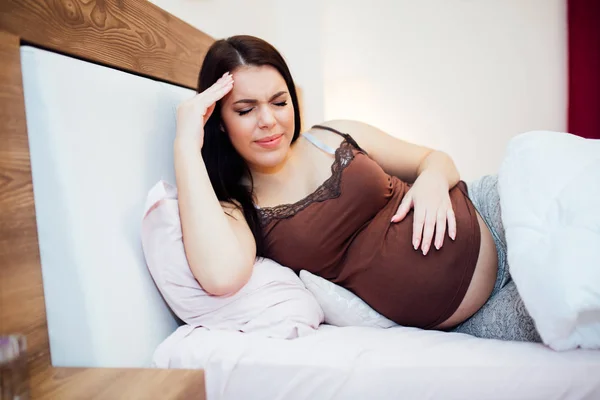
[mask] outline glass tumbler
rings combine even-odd
[[[26,349],[26,339],[24,335],[16,335],[0,335],[0,400],[29,400],[30,396],[29,390],[27,358]]]

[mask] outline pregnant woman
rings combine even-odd
[[[485,337],[517,340],[540,341],[509,276],[495,177],[485,177],[468,185],[461,180],[452,159],[445,153],[398,139],[367,124],[353,121],[328,121],[301,131],[299,106],[294,83],[284,59],[272,45],[252,36],[238,36],[215,42],[206,55],[200,74],[198,94],[179,106],[174,150],[179,203],[186,254],[192,273],[206,291],[218,296],[234,293],[248,281],[256,256],[268,257],[298,272],[303,268],[350,290],[381,314],[403,326],[458,331]]]

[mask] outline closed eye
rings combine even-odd
[[[238,114],[241,116],[245,115],[252,111],[255,108],[250,108],[250,109],[238,111]],[[287,101],[283,101],[283,102],[274,103],[274,105],[281,107],[283,107],[287,105]]]

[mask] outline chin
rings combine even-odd
[[[287,146],[280,146],[279,148],[266,151],[258,151],[254,150],[247,153],[244,157],[251,168],[252,169],[262,170],[264,173],[267,170],[273,170],[283,165],[288,155],[289,147]]]
[[[274,168],[282,164],[285,160],[287,156],[287,149],[280,148],[274,151],[268,152],[269,153],[256,154],[253,161],[254,164],[263,168]]]

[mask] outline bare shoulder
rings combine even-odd
[[[378,128],[370,124],[361,121],[348,119],[339,119],[333,120],[326,121],[318,125],[326,126],[340,131],[344,133],[350,133],[366,131],[380,131]]]
[[[387,132],[375,126],[364,122],[353,120],[331,120],[320,124],[350,135],[358,144],[362,148],[368,153],[370,157],[380,164],[385,171],[408,181],[414,181],[417,175],[417,171],[420,164],[433,150],[427,147],[412,143],[402,139],[402,132]]]
[[[343,119],[335,120],[326,121],[319,125],[335,129],[343,133],[349,134],[360,146],[370,154],[378,152],[378,147],[389,146],[391,142],[396,142],[392,144],[399,144],[406,143],[396,137],[389,134],[376,126],[357,120]]]
[[[374,136],[385,134],[383,131],[372,125],[356,120],[351,120],[342,119],[338,120],[332,120],[326,121],[318,125],[329,127],[352,136],[357,142],[362,147],[368,152],[370,147],[368,143],[372,140]]]

